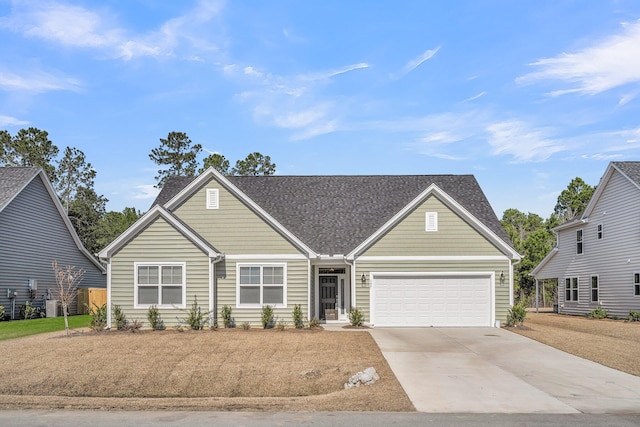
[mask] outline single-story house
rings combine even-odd
[[[123,234],[98,254],[107,265],[109,314],[117,304],[130,319],[145,320],[149,306],[157,306],[166,325],[175,324],[195,300],[217,320],[224,305],[230,306],[237,325],[247,321],[259,325],[262,305],[273,305],[277,319],[290,322],[294,305],[300,305],[307,319],[347,321],[349,309],[356,307],[364,313],[368,324],[379,326],[492,326],[505,319],[513,300],[513,264],[520,259],[475,178],[470,175],[356,176],[224,176],[211,168],[196,178],[176,177],[166,183],[150,210]]]
[[[33,305],[44,305],[44,299],[53,297],[56,284],[51,262],[56,260],[61,268],[69,265],[86,270],[79,287],[92,288],[106,288],[106,271],[95,257],[84,248],[74,228],[64,210],[54,189],[43,170],[37,167],[0,167],[0,304],[4,307],[7,314],[13,318],[20,318],[19,307],[28,301]],[[70,308],[71,314],[76,314],[76,305]]]
[[[558,311],[565,314],[584,315],[599,307],[606,309],[610,315],[625,317],[632,311],[640,311],[640,257],[636,257],[640,252],[640,214],[637,209],[640,204],[640,161],[610,162],[583,214],[556,227],[557,244],[531,273],[537,280],[556,279],[558,284]]]

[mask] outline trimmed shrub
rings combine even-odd
[[[232,316],[232,307],[228,305],[223,305],[222,309],[221,310],[221,316],[223,320],[223,326],[226,328],[234,328],[235,326],[235,320]]]
[[[147,314],[147,318],[152,329],[155,330],[164,330],[165,328],[164,323],[159,312],[159,310],[155,304],[149,307]]]
[[[511,327],[522,326],[525,320],[526,316],[526,301],[521,301],[515,304],[508,310],[506,322],[506,326]]]
[[[113,308],[113,315],[115,323],[116,329],[118,330],[122,330],[126,329],[128,322],[126,318],[126,316],[119,305],[114,305]]]
[[[262,307],[261,314],[261,320],[263,327],[263,329],[272,328],[273,326],[273,315],[274,309],[271,305],[266,305]]]
[[[92,307],[86,306],[89,310],[89,314],[91,318],[89,325],[89,328],[97,332],[104,330],[106,326],[107,322],[107,305],[103,304],[102,306],[97,306],[94,302]]]
[[[300,329],[304,327],[304,322],[302,309],[300,304],[295,304],[293,310],[292,315],[293,321],[295,328]]]
[[[601,307],[598,307],[587,314],[587,317],[595,319],[603,319],[607,317],[608,315],[607,310]]]
[[[348,316],[350,322],[352,326],[362,326],[364,323],[365,317],[363,312],[356,307],[354,307],[349,311]]]

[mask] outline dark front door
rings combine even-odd
[[[327,319],[327,315],[326,310],[336,310],[337,284],[337,276],[320,276],[320,307],[321,319],[328,320],[337,320],[337,317],[333,318],[330,314],[329,319]],[[329,313],[335,313],[334,311]]]

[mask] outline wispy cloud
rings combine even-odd
[[[167,21],[156,30],[143,34],[132,32],[118,25],[117,19],[104,9],[92,10],[79,6],[69,5],[54,1],[43,3],[19,3],[15,4],[10,15],[0,18],[0,26],[22,34],[27,37],[42,39],[51,43],[73,48],[97,49],[111,57],[127,59],[144,56],[159,57],[177,57],[176,50],[182,48],[180,59],[203,60],[199,53],[215,51],[218,47],[199,35],[204,26],[219,13],[223,3],[219,1],[209,1],[201,0],[194,8],[183,15]]]
[[[563,53],[551,58],[543,58],[531,64],[540,70],[522,76],[516,79],[517,83],[528,84],[549,80],[556,80],[571,84],[571,87],[556,90],[549,93],[552,97],[572,93],[594,95],[627,84],[640,82],[640,20],[630,24],[624,24],[622,33],[611,36],[573,53]]]
[[[493,123],[487,127],[488,135],[488,142],[492,149],[493,155],[509,155],[513,157],[515,163],[519,163],[535,161],[542,161],[546,160],[554,154],[567,150],[562,141],[552,138],[543,130],[531,127],[527,124],[518,120],[512,120]]]
[[[8,91],[21,91],[37,93],[60,90],[71,91],[77,91],[81,89],[81,83],[76,79],[69,77],[63,77],[37,70],[24,70],[19,73],[0,69],[0,89]]]
[[[159,190],[152,184],[148,184],[144,185],[139,185],[135,186],[136,191],[131,198],[141,200],[146,200],[155,198],[159,194]]]
[[[13,126],[21,126],[29,124],[29,122],[12,117],[4,115],[0,115],[0,127]]]
[[[487,93],[486,91],[482,91],[476,95],[465,99],[461,102],[464,103],[476,100],[487,95]]]
[[[249,65],[242,67],[235,64],[228,64],[223,67],[224,74],[231,78],[234,78],[251,87],[236,96],[237,100],[245,104],[251,105],[254,120],[259,123],[293,131],[291,140],[303,140],[340,130],[342,125],[341,116],[346,110],[345,96],[341,96],[339,101],[321,92],[319,88],[325,88],[341,76],[348,73],[369,68],[369,64],[361,62],[333,69],[295,75],[276,75]]]
[[[414,70],[426,61],[430,59],[439,51],[440,47],[433,49],[429,49],[423,52],[422,54],[411,60],[406,64],[403,70],[404,74],[406,74]]]

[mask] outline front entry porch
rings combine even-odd
[[[325,266],[315,268],[315,307],[315,317],[322,321],[329,322],[333,321],[344,322],[348,320],[348,313],[350,308],[351,294],[351,290],[348,267],[335,267]]]

